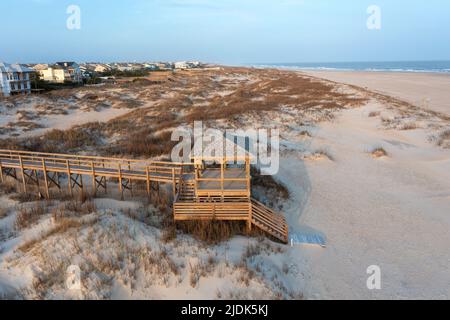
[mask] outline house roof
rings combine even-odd
[[[38,64],[34,66],[33,69],[38,71],[41,70],[47,69],[50,66],[47,64]]]
[[[77,65],[77,63],[75,62],[56,62],[56,64],[61,66],[62,67],[71,67]]]
[[[25,66],[18,64],[11,64],[0,62],[0,72],[4,73],[9,72],[28,73],[34,72],[34,70]]]
[[[52,64],[48,66],[48,68],[57,69],[61,70],[65,68],[64,67],[58,64]]]

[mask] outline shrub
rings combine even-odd
[[[47,213],[47,208],[45,204],[44,203],[40,203],[30,208],[21,207],[18,212],[16,216],[15,225],[14,223],[16,231],[17,230],[21,230],[27,228],[38,221],[43,214]]]
[[[450,148],[450,129],[444,131],[439,135],[437,144],[442,147],[449,148]]]
[[[414,130],[418,128],[419,128],[418,124],[414,122],[409,122],[405,124],[404,124],[401,126],[401,130]]]
[[[2,219],[8,215],[8,209],[0,207],[0,219]]]
[[[97,145],[95,137],[92,133],[79,127],[76,127],[68,130],[62,130],[54,129],[46,133],[43,138],[47,146],[51,146],[53,145],[56,150],[54,151],[63,151],[68,149],[72,149],[79,148],[87,146],[93,146]],[[60,148],[55,147],[60,145]]]
[[[133,133],[120,141],[119,145],[108,149],[106,152],[117,155],[124,155],[140,156],[153,157],[168,154],[172,151],[172,149],[177,143],[171,140],[171,132],[167,131],[157,134],[152,134],[148,135],[145,129]]]
[[[388,156],[388,155],[387,151],[383,148],[381,147],[377,147],[371,151],[372,156],[375,158],[379,158]]]

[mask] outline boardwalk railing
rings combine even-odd
[[[106,178],[116,178],[119,182],[119,188],[122,193],[125,189],[129,189],[132,180],[147,181],[147,191],[150,192],[150,182],[174,183],[174,187],[182,174],[189,171],[190,164],[159,161],[150,161],[119,158],[57,154],[34,152],[6,150],[0,150],[0,179],[3,180],[5,174],[18,179],[17,170],[21,173],[24,191],[26,191],[27,180],[39,184],[38,173],[43,173],[45,182],[46,193],[48,196],[48,190],[49,184],[53,183],[59,187],[59,183],[55,180],[55,174],[66,174],[69,179],[69,190],[72,194],[72,189],[77,186],[83,188],[82,176],[86,175],[91,177],[95,192],[100,186],[106,189]]]

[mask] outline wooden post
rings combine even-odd
[[[34,170],[35,180],[36,178],[36,184],[38,189],[38,193],[40,192],[39,187],[40,187],[39,182],[38,170]]]
[[[56,172],[57,185],[59,186],[57,186],[61,191],[60,176],[59,172]]]
[[[173,189],[172,187],[173,192],[173,196],[175,199],[176,193],[176,187],[175,172],[175,168],[172,168],[172,179]]]
[[[27,192],[25,176],[25,174],[22,158],[23,157],[19,156],[19,160],[22,173],[22,177],[23,187],[25,193]]]
[[[224,165],[225,159],[223,159],[221,165],[221,200],[223,203],[224,199]]]
[[[249,201],[249,213],[247,223],[247,230],[249,234],[252,230],[252,203],[253,202]]]
[[[150,196],[150,178],[149,169],[147,165],[146,170],[146,180],[147,194],[149,198]]]
[[[247,190],[247,194],[250,199],[251,196],[251,177],[250,173],[251,169],[250,164],[250,160],[248,156],[247,156],[245,161],[246,163],[246,174],[247,182],[246,180]]]
[[[73,197],[72,184],[72,178],[71,171],[70,167],[69,160],[66,160],[66,164],[67,168],[66,167],[68,178],[68,186],[70,195]]]
[[[82,195],[84,195],[84,188],[83,179],[83,175],[81,174],[79,174],[80,182],[81,187]],[[79,167],[81,167],[81,163],[79,160],[78,163]]]
[[[133,187],[132,180],[130,177],[129,182],[131,195],[133,198]],[[131,174],[131,164],[129,160],[128,162],[128,169]]]
[[[0,158],[0,180],[3,184],[4,181],[3,172],[2,162]]]
[[[96,189],[97,191],[96,185],[96,181],[95,170],[94,163],[92,160],[91,164],[92,176],[92,185],[93,195],[95,198],[96,194]]]
[[[48,181],[46,165],[45,160],[46,159],[42,158],[42,165],[44,176],[45,186],[47,199],[49,199],[50,198],[49,193]],[[69,182],[70,184],[70,181]]]
[[[195,167],[194,184],[194,197],[195,197],[197,201],[198,199],[197,195],[198,193],[198,164],[195,164],[194,167]]]
[[[119,186],[119,190],[121,194],[121,199],[123,202],[124,198],[123,193],[122,176],[121,165],[119,162],[118,166],[118,170]]]

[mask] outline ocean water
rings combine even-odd
[[[445,73],[450,73],[450,61],[397,61],[395,62],[340,62],[318,63],[270,63],[252,64],[253,67],[270,67],[288,69],[313,70],[326,70],[349,71],[370,71],[405,72],[422,72]]]

